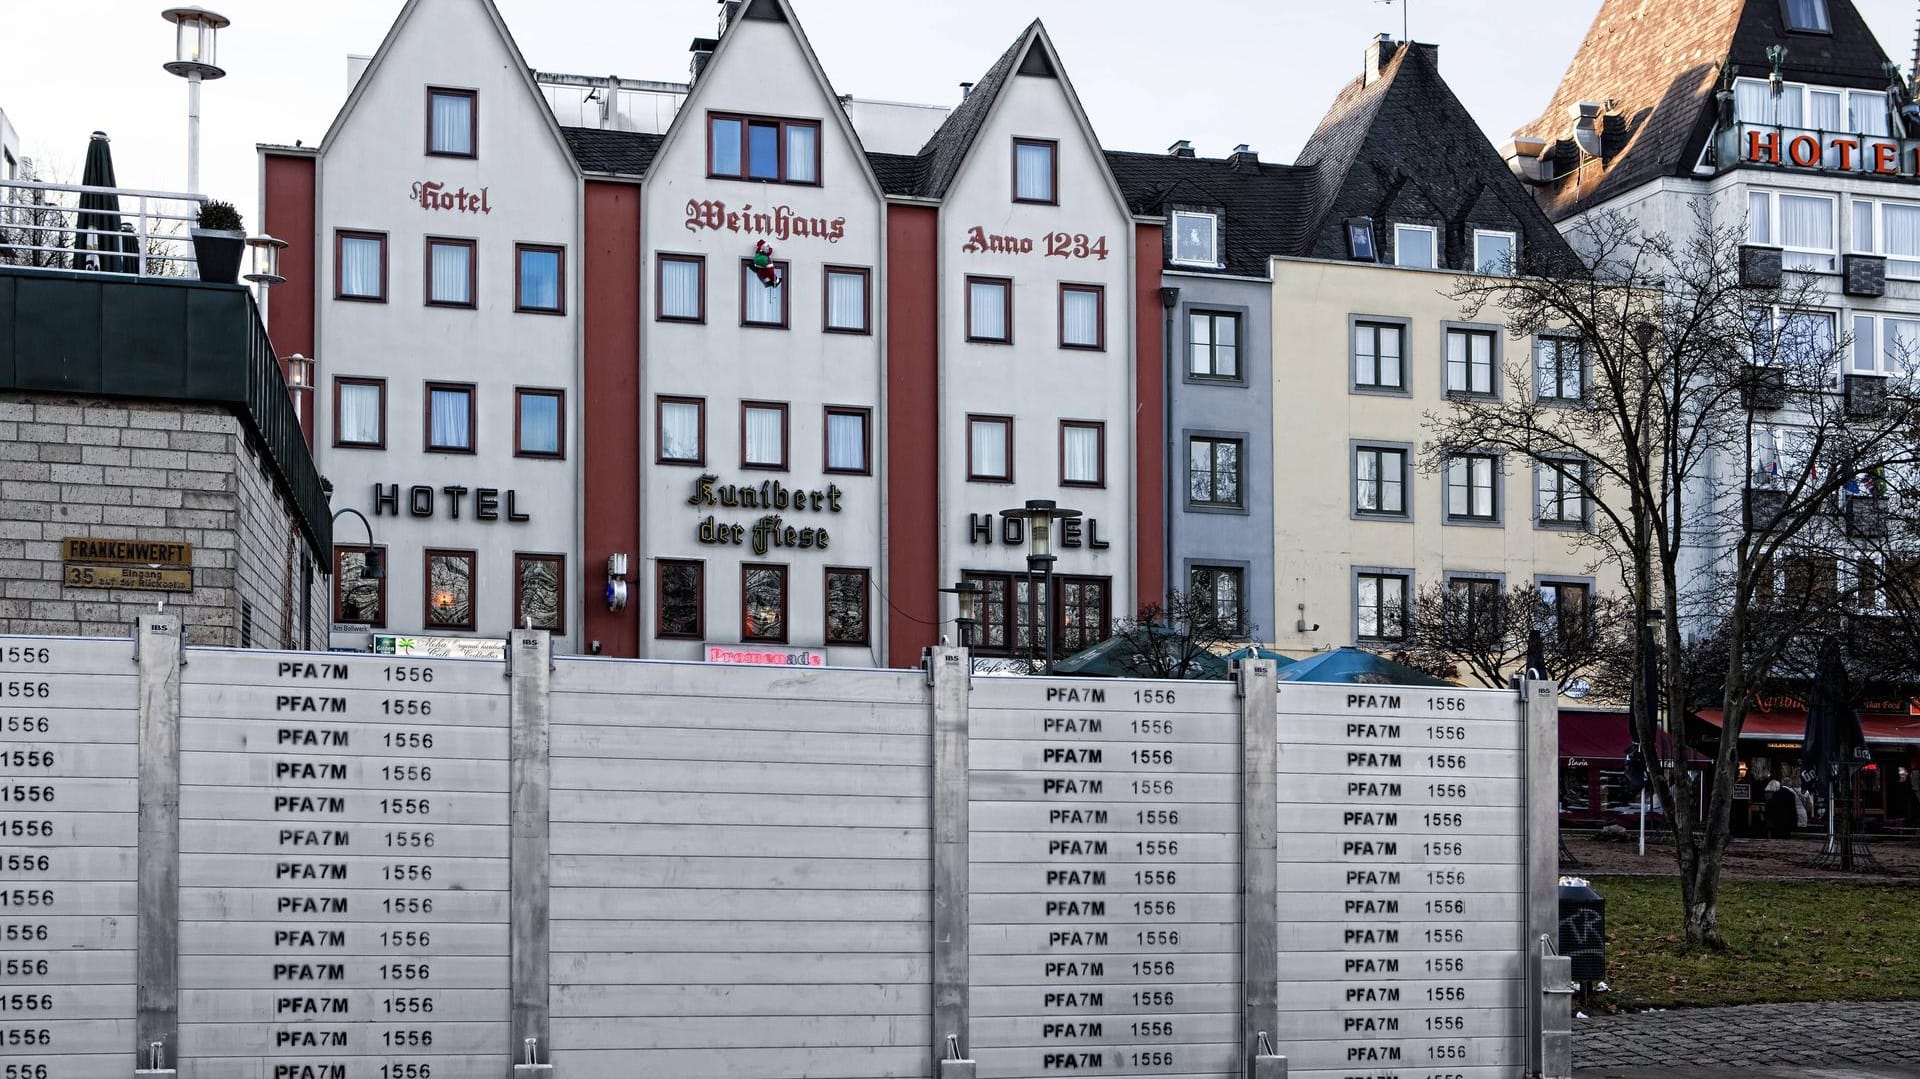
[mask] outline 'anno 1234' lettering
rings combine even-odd
[[[1108,242],[1105,236],[1093,237],[1083,233],[1049,232],[1042,238],[1043,252],[1046,257],[1107,260],[1109,256]],[[1032,237],[986,233],[982,227],[974,226],[968,230],[967,239],[962,248],[963,253],[1015,254],[1031,254],[1037,249]]]

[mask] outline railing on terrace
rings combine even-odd
[[[0,180],[0,266],[15,266],[144,277],[197,278],[197,267],[190,234],[205,196],[181,193],[16,180]],[[97,204],[117,201],[119,211],[98,217]]]

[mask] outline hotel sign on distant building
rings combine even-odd
[[[408,200],[417,202],[423,211],[491,214],[489,187],[481,187],[477,193],[470,193],[464,186],[449,192],[444,184],[434,181],[419,181],[412,184]]]
[[[1904,145],[1896,139],[1839,135],[1824,139],[1813,133],[1787,134],[1783,131],[1748,127],[1744,132],[1744,159],[1746,163],[1800,168],[1834,172],[1853,172],[1887,176],[1920,177],[1920,144]]]

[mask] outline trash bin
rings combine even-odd
[[[1605,980],[1605,900],[1584,881],[1559,884],[1559,953],[1571,959],[1573,979],[1589,994],[1595,985]]]

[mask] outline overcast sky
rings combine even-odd
[[[1033,17],[1044,19],[1103,143],[1110,148],[1153,151],[1185,137],[1211,157],[1247,141],[1268,161],[1290,161],[1340,87],[1358,73],[1368,36],[1383,31],[1399,36],[1405,1],[1414,39],[1439,44],[1441,71],[1496,145],[1543,108],[1601,0],[989,0],[791,0],[837,91],[881,99],[952,103],[959,82],[975,80]],[[174,44],[158,0],[83,0],[49,7],[38,0],[0,0],[0,22],[10,40],[0,48],[0,105],[21,135],[23,152],[48,162],[59,179],[77,181],[89,132],[100,128],[111,136],[121,186],[184,190],[186,86],[162,70]],[[203,89],[203,189],[238,205],[257,226],[256,142],[318,142],[346,96],[346,55],[374,52],[402,3],[396,0],[200,0],[234,21],[220,36],[220,58],[230,75]],[[496,0],[528,63],[540,70],[683,81],[690,38],[714,33],[717,7],[711,0]],[[1915,13],[1913,0],[1855,0],[1894,59],[1911,63]],[[87,16],[29,18],[29,11]]]

